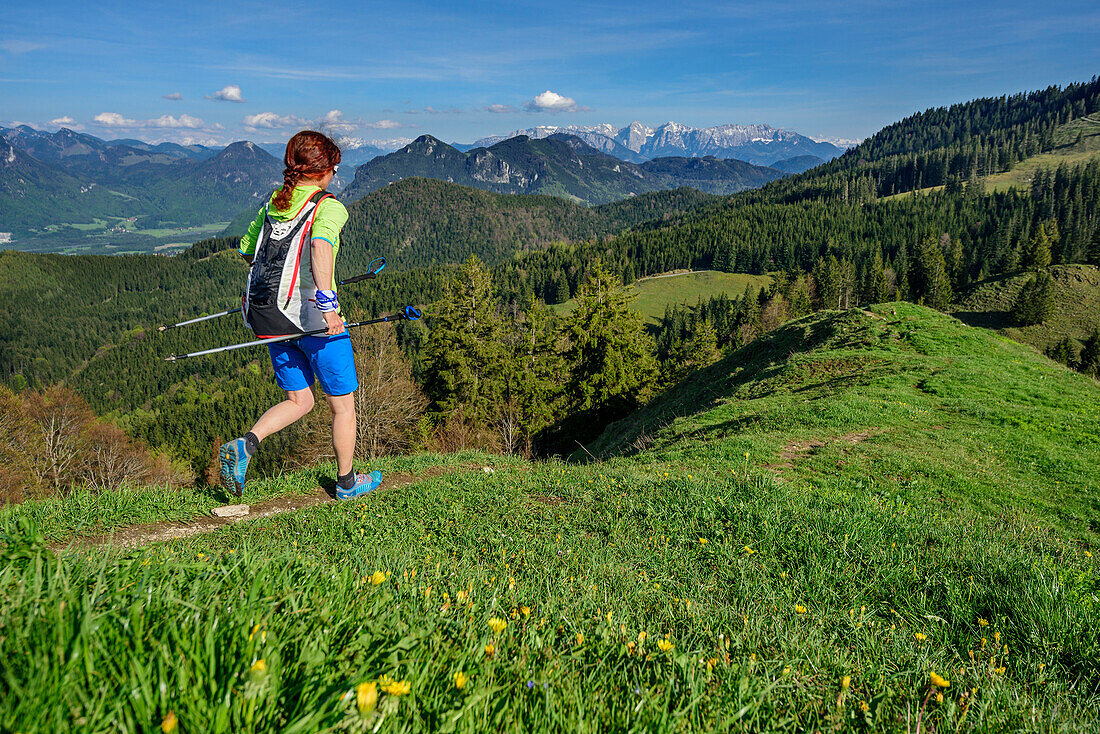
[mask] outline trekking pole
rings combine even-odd
[[[386,264],[386,258],[379,257],[369,263],[367,272],[338,281],[337,286],[341,286],[358,282],[363,280],[376,278]],[[242,306],[229,310],[168,325],[158,326],[158,332],[163,332],[167,330],[214,319],[241,312]]]
[[[173,362],[187,358],[201,356],[249,347],[282,342],[300,338],[304,336],[318,335],[327,332],[327,327],[297,334],[262,339],[180,355],[171,355],[165,358],[165,362]],[[414,321],[420,319],[422,315],[418,309],[412,306],[406,306],[403,311],[393,315],[374,319],[355,322],[345,324],[345,328],[350,329],[380,323],[405,320]]]

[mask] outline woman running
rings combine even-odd
[[[336,496],[346,500],[374,490],[381,483],[381,473],[357,474],[352,470],[357,428],[353,395],[358,386],[350,337],[346,330],[337,297],[334,262],[339,249],[339,233],[349,217],[346,208],[327,191],[342,156],[335,142],[319,132],[303,131],[291,137],[284,155],[284,184],[261,209],[241,241],[238,251],[250,265],[244,308],[245,320],[259,338],[274,337],[326,328],[325,333],[272,344],[268,347],[278,386],[286,391],[287,399],[267,410],[246,435],[223,445],[220,450],[221,477],[226,489],[238,496],[242,496],[248,463],[263,439],[303,418],[314,407],[313,380],[319,381],[332,413],[332,435],[338,470]]]

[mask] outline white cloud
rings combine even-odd
[[[163,98],[167,100],[178,101],[182,100],[182,94],[178,92],[174,92],[169,94],[163,95]]]
[[[356,121],[346,120],[340,110],[332,109],[316,122],[320,130],[346,134],[352,132],[360,126],[360,122]]]
[[[210,99],[240,103],[247,101],[243,98],[241,88],[237,85],[228,85],[220,90],[215,92],[211,95],[206,96]]]
[[[66,115],[50,120],[49,124],[62,127],[66,127],[73,129],[81,127],[73,117]]]
[[[264,112],[251,115],[244,116],[243,123],[246,129],[253,132],[260,129],[276,129],[290,127],[309,127],[309,121],[294,115],[289,115],[281,116],[273,112]]]
[[[502,114],[513,113],[519,111],[514,106],[506,104],[491,104],[484,109],[487,111],[496,114]]]
[[[148,127],[168,128],[202,129],[206,128],[221,129],[222,126],[218,125],[208,126],[204,120],[185,114],[181,114],[178,118],[170,115],[165,115],[147,122]]]
[[[384,119],[373,122],[363,122],[362,127],[374,129],[396,129],[406,126],[401,123],[393,120]]]
[[[41,49],[46,47],[46,45],[23,40],[5,40],[0,42],[0,50],[4,51],[13,55],[17,55]]]
[[[588,108],[580,106],[573,98],[571,98],[548,90],[536,96],[525,104],[525,109],[530,112],[572,113]]]
[[[177,116],[167,115],[148,120],[138,120],[127,118],[116,112],[104,112],[96,115],[93,120],[94,124],[104,127],[135,130],[154,129],[165,129],[218,130],[225,129],[219,124],[210,124],[200,118],[185,114]]]
[[[96,115],[93,119],[93,123],[105,127],[136,127],[139,123],[135,120],[123,117],[121,114],[113,112],[104,112]]]

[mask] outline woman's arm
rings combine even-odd
[[[257,216],[250,225],[246,233],[241,240],[238,249],[239,254],[251,265],[253,260],[257,243],[258,237],[262,229],[266,213],[266,205],[260,208]]]
[[[321,238],[313,238],[311,242],[311,261],[313,277],[318,290],[329,290],[333,287],[334,257],[333,246],[326,240]],[[330,336],[337,335],[345,331],[344,322],[336,310],[322,312],[327,328],[326,334]]]

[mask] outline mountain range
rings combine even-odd
[[[349,201],[405,178],[418,177],[433,178],[500,193],[544,194],[562,196],[586,204],[600,204],[619,200],[645,192],[689,186],[708,193],[727,194],[759,186],[787,174],[782,171],[731,159],[674,157],[659,158],[639,164],[625,161],[596,149],[577,136],[557,133],[537,140],[521,134],[488,146],[461,151],[429,135],[422,136],[398,151],[375,159],[357,168],[355,178],[341,196]]]
[[[654,129],[636,121],[621,129],[607,123],[597,125],[541,126],[483,138],[467,146],[455,145],[461,150],[490,146],[507,139],[519,136],[543,138],[562,133],[576,136],[598,150],[623,160],[638,163],[655,158],[669,156],[733,158],[758,165],[770,166],[776,162],[808,154],[827,161],[843,153],[845,149],[828,142],[819,142],[795,132],[773,127],[765,124],[745,125],[728,124],[705,128],[697,128],[670,121]]]
[[[134,220],[136,228],[170,228],[230,220],[244,209],[257,207],[282,180],[282,163],[252,142],[240,141],[221,149],[163,143],[154,145],[134,140],[107,141],[65,128],[51,134],[22,126],[0,130],[0,229],[25,236],[46,228],[85,223],[106,217]]]

